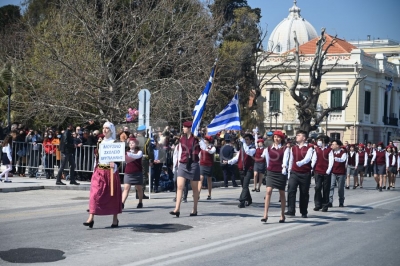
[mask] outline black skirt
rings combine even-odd
[[[206,166],[200,165],[200,175],[204,177],[211,177],[212,175],[212,166]]]
[[[266,182],[266,186],[269,187],[276,188],[280,190],[285,190],[287,180],[287,176],[277,172],[268,171],[267,173]]]
[[[124,174],[124,184],[137,185],[143,185],[143,173],[141,172],[137,172],[139,173]]]
[[[180,163],[178,169],[178,177],[183,177],[189,180],[194,181],[200,181],[200,170],[199,163],[193,162],[188,169],[187,164],[183,163]]]
[[[263,163],[255,162],[254,165],[254,171],[259,173],[264,174],[266,170],[266,165],[263,161]]]
[[[7,153],[2,153],[2,161],[3,165],[9,165],[10,163],[10,161],[7,155]]]

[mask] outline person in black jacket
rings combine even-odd
[[[74,139],[71,132],[74,130],[73,125],[69,125],[67,129],[65,131],[61,138],[60,144],[61,158],[61,165],[57,175],[56,184],[57,185],[64,185],[66,184],[61,181],[61,177],[63,170],[64,172],[65,165],[67,161],[69,162],[70,172],[70,184],[73,185],[79,185],[79,184],[75,179],[75,167],[74,152],[76,147],[74,143]]]

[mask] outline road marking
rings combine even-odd
[[[217,241],[207,244],[163,255],[131,263],[124,265],[128,266],[151,265],[155,266],[160,265],[168,265],[207,255],[256,241],[265,239],[279,234],[288,232],[308,226],[313,223],[308,222],[304,224],[301,223],[297,225],[293,226],[293,223],[280,226],[278,230],[276,227],[238,236],[223,240]],[[360,209],[364,209],[361,207],[375,207],[394,202],[400,201],[400,196],[392,198],[378,201],[373,203],[362,205],[359,207],[346,210],[346,212],[353,212]],[[315,218],[317,219],[311,218],[306,221],[325,222],[327,219]],[[344,215],[342,214],[333,213],[326,216],[334,218],[339,215]]]

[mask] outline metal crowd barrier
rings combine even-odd
[[[17,172],[20,174],[27,174],[32,177],[32,176],[41,177],[49,175],[51,177],[56,176],[61,163],[61,153],[58,149],[59,145],[55,145],[39,143],[33,144],[34,143],[18,142],[14,141],[12,147],[12,160]],[[94,164],[95,160],[94,153],[96,146],[84,145],[80,147],[77,147],[74,153],[75,159],[75,170],[76,174],[89,173],[93,173]],[[69,165],[67,161],[64,171],[66,176],[69,172]]]

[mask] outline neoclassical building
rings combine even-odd
[[[368,77],[358,85],[351,96],[348,106],[345,110],[332,112],[319,126],[319,133],[326,132],[328,136],[352,143],[384,141],[385,145],[391,139],[400,139],[399,119],[400,115],[400,64],[399,60],[400,46],[399,42],[375,42],[372,47],[368,45],[368,41],[363,42],[351,43],[341,39],[336,39],[335,45],[329,49],[324,66],[328,69],[337,61],[337,66],[323,76],[320,90],[331,89],[319,97],[319,109],[342,105],[358,75],[362,76],[366,75]],[[295,71],[294,67],[290,68],[284,72],[282,68],[277,68],[271,71],[271,66],[280,64],[285,54],[279,53],[274,53],[264,62],[258,74],[266,80],[272,79],[262,88],[261,99],[257,100],[263,102],[262,108],[264,113],[264,126],[266,130],[275,130],[275,128],[285,130],[288,136],[294,136],[299,123],[294,105],[296,103],[287,90],[293,83]],[[309,67],[314,57],[317,37],[305,43],[300,45],[301,62],[300,79],[297,91],[300,96],[307,97],[306,87],[309,81]],[[327,44],[334,38],[326,33]],[[279,78],[271,78],[278,73],[280,73]],[[294,12],[294,8],[289,12]]]

